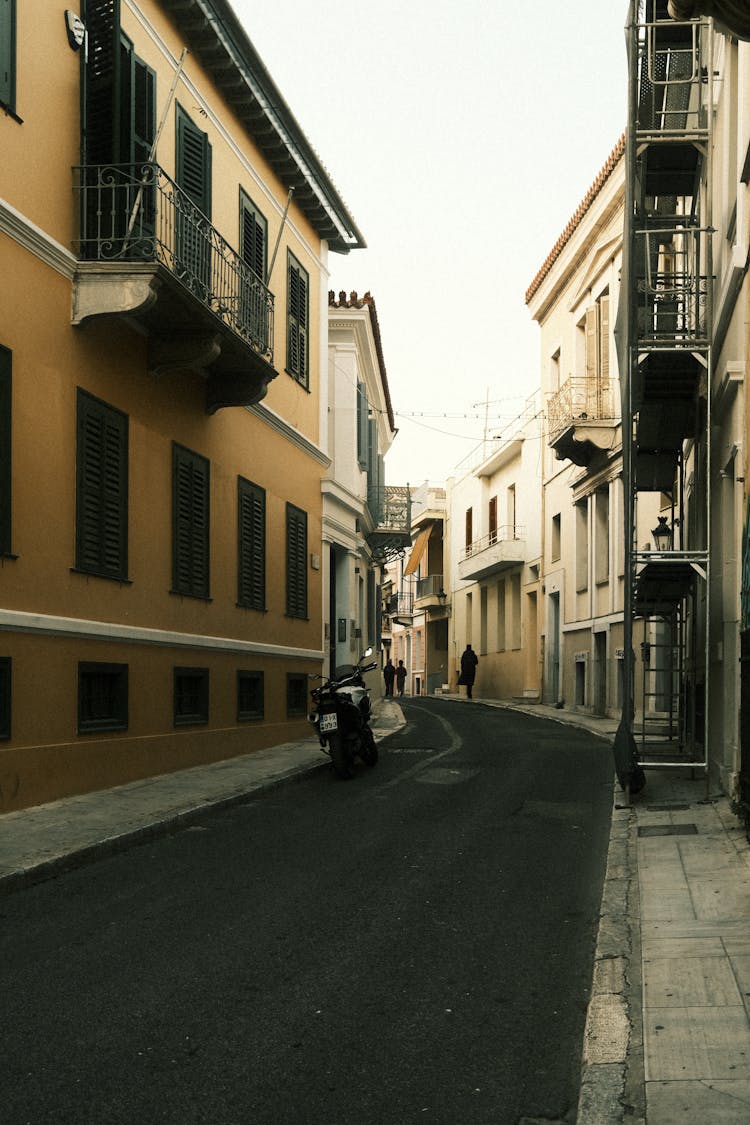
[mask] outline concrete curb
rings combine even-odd
[[[263,779],[244,790],[216,798],[208,798],[170,813],[157,815],[152,821],[104,837],[93,843],[77,847],[66,853],[33,863],[21,870],[0,874],[0,897],[100,859],[120,853],[149,840],[161,837],[197,823],[209,813],[239,806],[275,789],[300,781],[314,773],[330,768],[327,761],[315,762],[307,766],[297,766],[276,777]]]
[[[640,934],[635,855],[635,820],[632,809],[622,805],[619,785],[615,781],[615,795],[592,981],[583,1045],[577,1125],[620,1125],[627,1118],[629,1125],[637,1125],[645,1120],[642,1077],[634,1073],[642,1064],[643,1056],[640,1027]]]

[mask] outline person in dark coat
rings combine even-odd
[[[396,674],[396,670],[393,665],[390,657],[388,657],[383,673],[385,684],[385,696],[393,696],[393,687]]]
[[[404,696],[404,691],[405,681],[407,674],[407,670],[403,664],[403,660],[399,660],[398,666],[395,671],[397,691],[399,696]]]
[[[461,682],[467,687],[467,698],[472,699],[472,689],[475,678],[478,659],[472,648],[471,644],[467,644],[466,648],[461,657]]]

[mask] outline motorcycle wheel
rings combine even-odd
[[[360,755],[365,765],[371,768],[375,766],[379,759],[379,755],[378,748],[371,731],[367,731],[365,735],[365,740]]]
[[[346,743],[339,733],[330,735],[328,746],[334,770],[338,777],[345,780],[350,779],[353,775],[352,764],[347,751]]]

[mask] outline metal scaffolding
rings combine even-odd
[[[619,778],[624,787],[641,788],[646,768],[708,770],[708,645],[710,610],[710,466],[712,355],[712,184],[713,28],[709,18],[676,21],[669,16],[667,0],[632,0],[628,24],[629,109],[626,153],[627,171],[622,294],[617,329],[623,397],[623,474],[626,500],[625,683],[631,685],[615,747]],[[657,526],[651,529],[638,507],[659,513]]]

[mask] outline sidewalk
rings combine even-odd
[[[300,742],[287,743],[225,761],[166,774],[0,816],[0,895],[55,875],[93,859],[125,849],[145,839],[194,823],[211,810],[221,809],[247,801],[262,792],[298,780],[315,771],[329,768],[330,764],[311,729],[310,737]],[[404,725],[402,709],[392,700],[373,701],[375,738],[379,740]]]
[[[750,1120],[750,845],[725,796],[706,792],[705,779],[648,770],[646,786],[628,808],[616,782],[608,858],[583,1051],[578,1125],[747,1125]],[[248,801],[259,793],[329,767],[312,737],[237,758],[0,816],[0,895],[193,822],[212,810]],[[541,705],[450,696],[454,700],[516,710],[589,731],[602,739],[602,752],[610,752],[618,721],[576,714]],[[394,699],[376,701],[373,727],[378,740],[404,726],[403,712]]]

